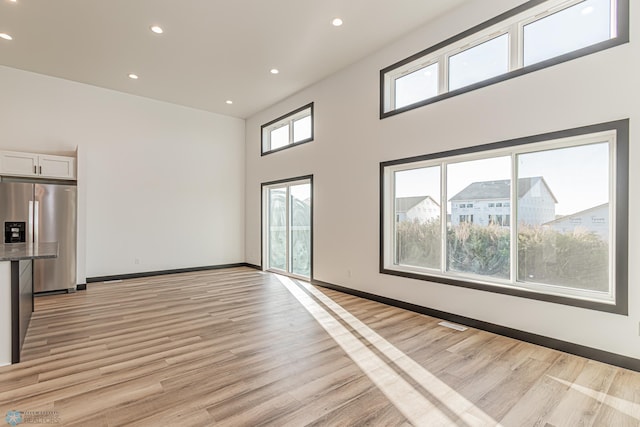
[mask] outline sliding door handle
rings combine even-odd
[[[40,215],[39,208],[39,201],[35,199],[33,209],[33,242],[38,244],[39,240],[39,213]]]

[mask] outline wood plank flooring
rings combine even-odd
[[[71,426],[352,426],[452,426],[640,426],[640,374],[478,330],[457,331],[437,325],[437,319],[247,268],[230,269],[128,280],[120,283],[93,283],[84,292],[38,298],[20,364],[0,368],[0,419],[10,410],[22,411],[25,418],[46,414],[58,425]]]

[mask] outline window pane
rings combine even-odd
[[[289,125],[287,124],[271,131],[270,140],[271,145],[270,149],[273,150],[285,146],[289,144]]]
[[[276,189],[269,189],[269,268],[273,268],[286,270],[286,189],[282,188]]]
[[[395,264],[440,269],[441,259],[441,237],[440,202],[441,197],[440,166],[395,172]]]
[[[510,275],[510,221],[506,218],[510,213],[509,208],[495,206],[497,201],[506,202],[510,201],[511,162],[509,156],[450,164],[447,167],[448,213],[447,236],[447,270],[508,279]]]
[[[436,96],[438,93],[438,62],[417,70],[399,78],[395,79],[395,108],[400,108],[417,102],[426,99]]]
[[[529,65],[589,46],[611,38],[610,0],[587,0],[527,25],[524,28],[524,66]]]
[[[307,184],[296,185],[290,186],[291,218],[291,272],[295,274],[310,277],[311,257],[311,186],[308,182]]]
[[[505,34],[498,37],[454,55],[449,58],[449,90],[451,91],[505,73],[509,71],[509,35]]]
[[[307,116],[300,119],[294,121],[293,127],[294,133],[294,138],[293,143],[298,142],[307,139],[311,138],[311,116]]]
[[[601,143],[518,155],[518,281],[531,282],[607,292],[609,287],[609,143]]]

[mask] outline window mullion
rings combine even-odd
[[[289,145],[293,144],[294,140],[294,129],[293,131],[294,125],[294,121],[295,120],[291,119],[288,124],[289,129]]]
[[[447,219],[447,183],[446,162],[442,162],[440,165],[441,179],[441,200],[440,198],[441,209],[441,272],[446,273],[447,259],[447,226],[448,228]]]
[[[617,221],[616,215],[617,209],[616,203],[617,203],[616,181],[617,173],[617,166],[616,162],[617,156],[617,134],[616,137],[609,139],[609,187],[609,228],[608,233],[611,244],[609,254],[609,294],[615,299],[617,297],[614,283],[617,275],[616,269],[617,245],[616,241],[617,239],[616,235]]]
[[[514,287],[517,283],[518,243],[518,220],[517,216],[518,194],[518,176],[517,153],[512,153],[511,160],[512,165],[511,170],[510,213],[510,280]]]
[[[439,75],[440,79],[439,85],[441,94],[447,93],[449,89],[449,76],[448,55],[444,54],[440,56],[439,61],[441,66],[439,66]]]
[[[388,186],[388,190],[391,195],[391,203],[386,208],[387,215],[390,220],[387,224],[388,228],[387,235],[391,237],[392,246],[387,254],[391,256],[392,264],[399,266],[397,229],[397,217],[396,219],[397,212],[395,200],[396,200],[396,184],[395,180],[396,175],[395,171],[391,171],[387,180]]]
[[[522,26],[518,23],[513,23],[509,28],[510,58],[510,71],[512,71],[522,67],[522,56],[523,58],[522,49]]]
[[[439,77],[438,75],[439,94],[445,94],[448,90],[448,66],[445,64],[447,63],[445,55],[441,55],[438,60],[439,65],[438,70]]]
[[[610,0],[610,37],[615,39],[618,35],[618,11],[617,0]]]
[[[390,111],[396,109],[395,91],[396,79],[400,76],[395,76],[391,77],[385,77],[385,83],[384,83],[387,88],[385,96],[387,97],[385,104],[385,112]]]
[[[286,213],[285,229],[286,235],[286,245],[285,250],[286,254],[285,261],[285,271],[291,274],[291,256],[292,256],[290,248],[291,246],[291,208],[291,204],[290,185],[286,185],[286,201],[285,205]]]

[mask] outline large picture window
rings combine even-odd
[[[619,121],[487,145],[480,147],[381,163],[381,272],[618,313],[627,313],[627,282],[628,121]]]
[[[383,118],[521,75],[628,42],[629,0],[531,0],[520,6],[388,67],[380,71],[380,117]]]

